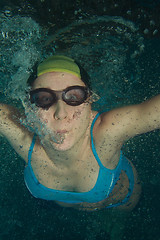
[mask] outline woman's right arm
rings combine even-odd
[[[0,135],[4,137],[8,140],[11,145],[20,156],[27,162],[28,156],[28,151],[32,140],[33,134],[28,131],[25,127],[21,125],[20,120],[20,119],[22,116],[18,111],[17,109],[11,106],[4,104],[0,104]]]

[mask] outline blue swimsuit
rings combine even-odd
[[[134,177],[132,168],[128,160],[123,156],[121,151],[120,159],[116,168],[112,170],[108,169],[102,165],[101,161],[98,156],[94,145],[93,136],[93,128],[96,121],[100,114],[99,112],[94,119],[91,126],[91,140],[92,150],[95,157],[99,165],[99,172],[97,180],[95,185],[90,191],[86,192],[74,192],[58,190],[53,189],[46,187],[39,182],[36,177],[33,171],[31,164],[31,158],[36,139],[36,136],[34,135],[29,151],[28,156],[28,164],[24,171],[24,177],[26,185],[29,190],[34,197],[47,200],[52,200],[57,201],[74,204],[75,203],[81,203],[85,202],[90,203],[95,203],[101,201],[105,199],[109,196],[118,180],[122,170],[127,174],[129,181],[129,186],[128,193],[124,199],[120,202],[115,204],[110,204],[107,208],[119,206],[126,203],[130,197],[133,191],[134,185]]]

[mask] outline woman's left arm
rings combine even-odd
[[[125,141],[132,137],[136,136],[136,135],[144,133],[155,130],[160,128],[160,95],[158,95],[140,104],[128,106],[116,109],[113,110],[107,113],[104,113],[102,117],[103,126],[105,125],[113,130],[114,130],[115,134],[119,136],[120,140]]]
[[[142,124],[142,132],[144,127],[145,132],[151,131],[160,128],[160,95],[158,95],[140,104],[139,105],[139,114],[141,117],[143,123]]]

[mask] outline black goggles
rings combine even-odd
[[[90,92],[88,88],[87,87],[79,86],[72,86],[60,91],[56,91],[46,88],[40,88],[33,90],[30,91],[30,99],[31,103],[36,105],[36,106],[44,109],[48,109],[49,108],[56,103],[59,99],[64,101],[67,104],[73,106],[77,106],[85,102],[88,97],[90,96]]]

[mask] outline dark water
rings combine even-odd
[[[1,93],[0,98],[2,102],[17,105],[20,109],[22,107],[20,101],[14,97],[16,92],[12,91],[12,99],[8,94],[4,95],[4,89],[17,88],[21,96],[21,82],[27,78],[26,69],[30,68],[34,63],[34,58],[38,59],[42,56],[47,55],[49,51],[58,52],[60,51],[67,52],[72,56],[79,58],[81,62],[85,62],[85,66],[89,72],[93,79],[93,88],[97,90],[103,100],[93,107],[97,109],[105,108],[106,109],[127,104],[138,103],[159,93],[160,89],[160,70],[159,66],[160,54],[160,43],[158,35],[153,35],[154,30],[159,28],[156,24],[156,20],[158,16],[153,19],[154,12],[150,12],[159,6],[159,1],[134,1],[134,10],[136,9],[135,4],[144,11],[149,11],[147,17],[152,16],[151,20],[155,21],[154,29],[149,22],[141,23],[140,30],[133,32],[130,26],[125,29],[131,34],[129,38],[124,37],[125,23],[121,24],[118,21],[118,26],[123,30],[122,34],[113,32],[106,35],[107,30],[113,23],[113,18],[110,26],[107,22],[106,19],[102,21],[97,18],[93,21],[85,21],[84,24],[79,23],[75,26],[68,27],[63,25],[59,18],[57,22],[49,16],[51,23],[47,22],[46,17],[44,22],[38,18],[35,1],[33,5],[31,2],[22,1],[24,7],[19,7],[17,1],[9,2],[5,9],[10,9],[11,13],[8,12],[7,20],[1,17],[1,23],[5,22],[5,28],[3,24],[1,36],[1,75],[0,87]],[[14,151],[4,139],[0,138],[0,192],[0,240],[18,240],[22,239],[27,240],[41,240],[45,239],[50,240],[69,240],[73,239],[82,240],[110,240],[109,231],[121,218],[110,211],[90,213],[85,213],[59,207],[51,202],[44,201],[33,198],[25,187],[23,176],[24,162]],[[150,239],[159,240],[160,236],[159,224],[160,220],[160,208],[159,204],[160,196],[160,155],[159,151],[160,143],[160,132],[158,130],[151,133],[144,134],[128,141],[124,146],[123,150],[126,156],[133,162],[140,176],[142,187],[142,193],[140,201],[136,207],[128,217],[125,230],[122,239],[133,240],[152,240]],[[45,34],[38,37],[38,25],[33,29],[23,31],[19,28],[13,31],[15,25],[12,25],[14,21],[18,23],[22,17],[32,17],[33,20],[35,12],[37,23],[43,22],[43,26],[45,30]],[[75,18],[83,17],[83,22],[86,18],[91,19],[96,10],[90,7],[90,11],[86,12],[86,6],[77,13]],[[139,44],[145,46],[145,51],[139,52],[138,57],[130,58],[135,50],[139,50],[138,41],[142,34],[143,40]],[[85,25],[95,27],[94,32],[90,32],[90,38],[86,33]],[[68,9],[68,16],[67,21],[71,24],[75,22]],[[23,65],[21,60],[25,53],[29,61]],[[143,24],[147,30],[153,34],[145,35],[142,30]],[[7,4],[2,1],[2,12],[4,13],[4,8]],[[132,16],[137,23],[136,10]],[[99,37],[95,38],[95,31],[99,30]],[[128,6],[129,1],[122,1],[124,6]],[[57,11],[62,11],[57,2]],[[124,12],[120,12],[116,15],[124,16]],[[13,59],[17,61],[17,65],[13,65]],[[18,10],[17,5],[19,8],[19,16],[14,18],[17,14]],[[48,1],[47,7],[51,5],[51,1]],[[110,58],[112,50],[114,57]],[[110,0],[110,7],[114,3]],[[51,26],[53,20],[54,22],[54,27]],[[79,33],[79,39],[75,38]],[[81,3],[76,1],[77,6]],[[9,37],[3,35],[8,33]],[[113,13],[113,8],[109,11]],[[7,85],[11,82],[11,87]],[[114,21],[114,27],[117,27]],[[104,32],[104,24],[106,28]],[[41,45],[45,45],[44,49]],[[58,35],[55,33],[59,31]]]

